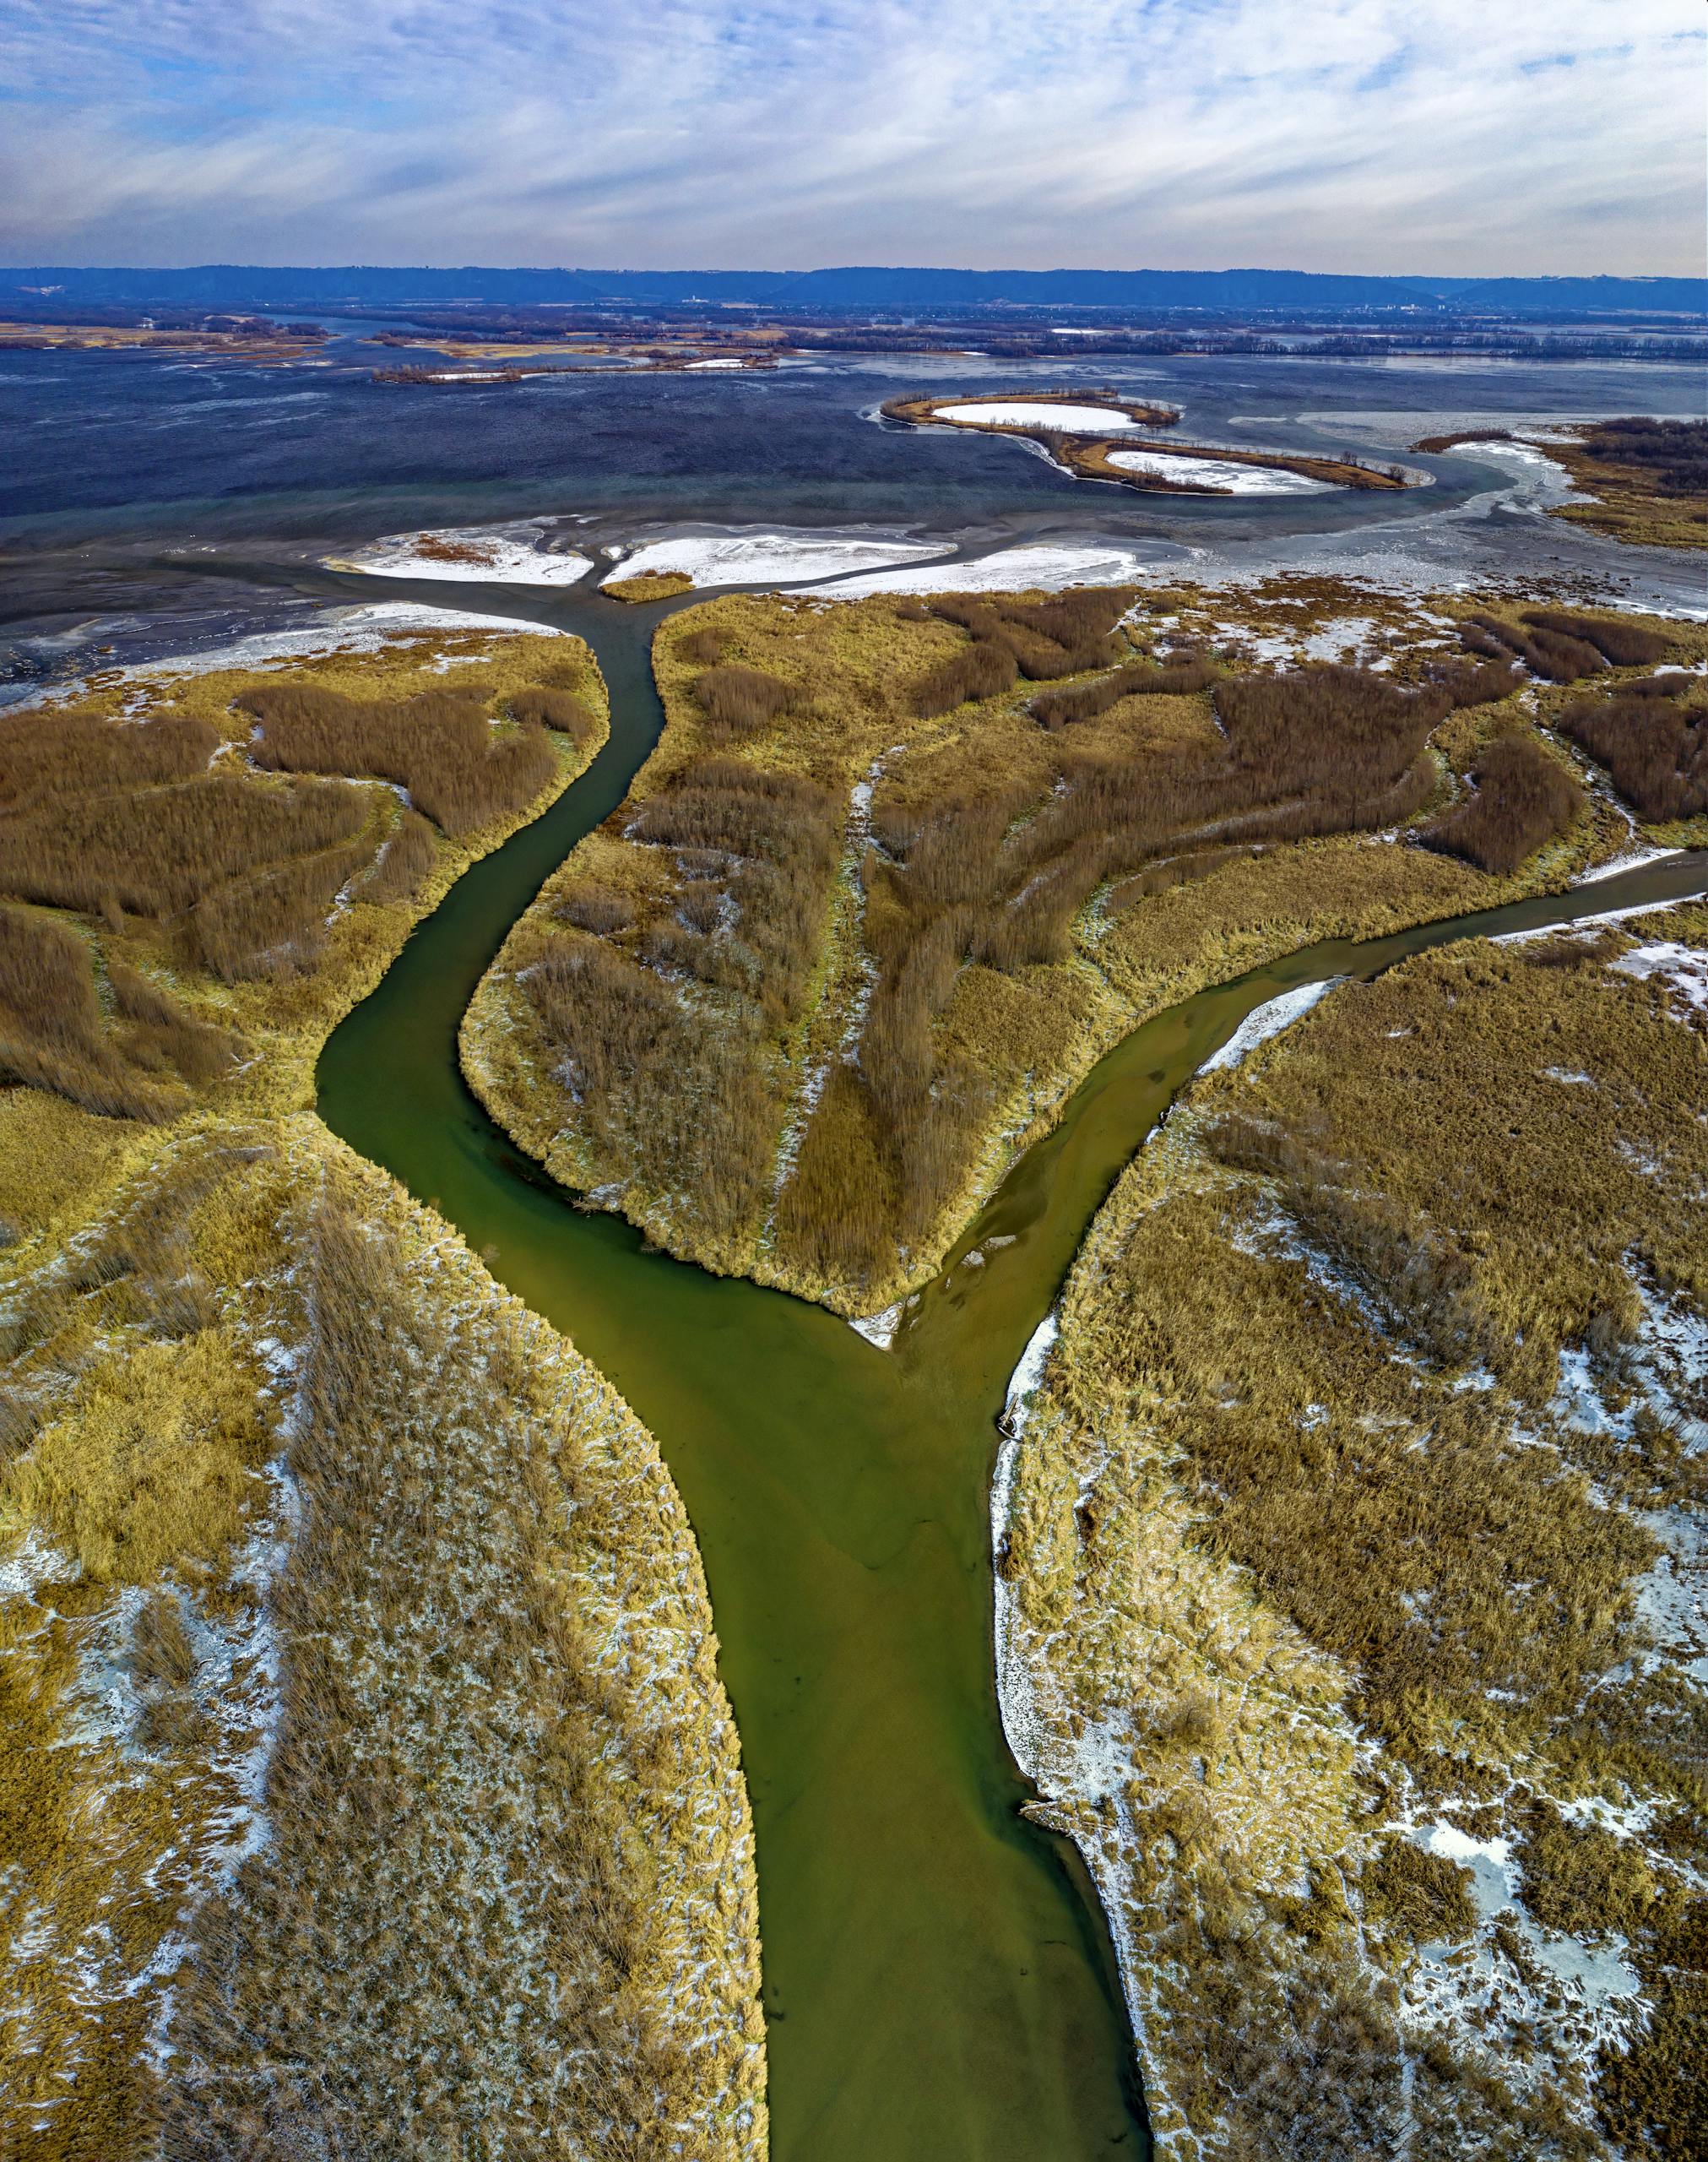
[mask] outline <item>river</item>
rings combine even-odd
[[[1708,890],[1708,853],[1674,859],[1574,892],[1363,945],[1321,945],[1185,1001],[1136,1030],[1087,1077],[1055,1133],[1017,1164],[887,1355],[821,1308],[651,1252],[621,1219],[583,1213],[489,1120],[460,1078],[455,1033],[474,987],[512,923],[569,849],[617,806],[663,725],[648,655],[661,607],[633,610],[579,592],[527,598],[525,614],[585,636],[610,687],[612,735],[590,769],[548,812],[466,874],[414,935],[378,988],[332,1035],[319,1065],[319,1109],[335,1131],[452,1220],[503,1282],[568,1335],[611,1379],[655,1434],[699,1536],[755,1813],[776,2162],[1069,2162],[1147,2153],[1141,2088],[1107,1937],[1072,1851],[1017,1815],[1030,1790],[1007,1756],[994,1692],[987,1495],[1005,1383],[1112,1181],[1185,1081],[1253,1007],[1296,983],[1378,970],[1429,943]],[[980,1269],[954,1265],[968,1249],[1000,1236]]]

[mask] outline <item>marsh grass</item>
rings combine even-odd
[[[1481,663],[1394,641],[1387,672],[1339,665],[1242,672],[1176,595],[1157,600],[1168,628],[1155,640],[1131,589],[1102,589],[1042,597],[944,595],[832,604],[787,596],[718,600],[661,626],[653,656],[668,725],[623,812],[583,842],[513,934],[463,1033],[465,1066],[494,1112],[564,1181],[621,1206],[671,1249],[866,1312],[927,1275],[974,1201],[1104,1048],[1153,1006],[1315,936],[1367,933],[1496,899],[1561,875],[1597,832],[1565,767],[1512,701],[1528,679],[1507,644]],[[1619,617],[1584,619],[1609,649],[1649,651],[1654,636]],[[1358,846],[1356,836],[1402,830],[1436,810],[1423,848]],[[1445,801],[1446,765],[1478,775],[1465,801]],[[1311,606],[1352,606],[1326,590]]]
[[[302,1100],[312,1054],[340,1012],[374,979],[415,917],[472,857],[493,845],[583,767],[605,735],[604,687],[579,641],[526,636],[403,639],[376,655],[337,655],[262,678],[231,671],[186,678],[98,679],[78,705],[14,713],[0,726],[0,1072],[101,1111],[153,1121],[175,1117],[211,1091]],[[447,676],[434,665],[445,657],[474,663]],[[398,797],[417,792],[431,818]]]
[[[1160,2123],[1195,2127],[1210,2154],[1386,2151],[1402,2138],[1413,2154],[1610,2154],[1608,2131],[1651,2154],[1691,2115],[1689,2032],[1702,1966],[1680,1968],[1678,1916],[1701,1909],[1669,1841],[1570,1823],[1559,1803],[1640,1793],[1684,1822],[1703,1802],[1696,1728],[1633,1602],[1665,1513],[1700,1505],[1699,1468],[1666,1426],[1705,1408],[1676,1369],[1671,1410],[1643,1394],[1646,1298],[1708,1307],[1708,1147],[1700,1122],[1708,1047],[1683,1008],[1613,970],[1623,932],[1421,955],[1373,984],[1346,986],[1239,1070],[1202,1078],[1116,1188],[1075,1265],[1052,1357],[1021,1449],[1001,1572],[1020,1600],[1025,1652],[1049,1707],[1051,1807],[1094,1858],[1136,1944],[1151,2089]],[[1612,2042],[1535,1964],[1515,1931],[1478,1925],[1461,1871],[1379,1826],[1441,1813],[1516,1845],[1524,1902],[1536,1927],[1629,1942],[1648,2007]],[[1521,2002],[1495,2016],[1445,2013],[1416,1992],[1420,1947],[1472,1931]],[[1071,1735],[1095,1721],[1126,1737],[1134,1774],[1120,1811],[1075,1801]],[[1569,1420],[1559,1399],[1562,1352],[1586,1358],[1613,1425]],[[1340,2130],[1319,2114],[1323,2063],[1345,2066]],[[1702,942],[1702,912],[1673,911],[1664,935]]]
[[[1530,735],[1511,734],[1495,737],[1473,763],[1469,776],[1475,793],[1442,818],[1421,829],[1419,837],[1425,845],[1461,856],[1485,872],[1509,874],[1547,843],[1569,830],[1583,809],[1583,794],[1567,769]]]
[[[0,2147],[35,2154],[290,2155],[386,2140],[393,2153],[580,2148],[628,2156],[762,2154],[764,2116],[751,1832],[702,1579],[686,1524],[648,1436],[571,1347],[497,1289],[446,1228],[305,1118],[235,1128],[206,1122],[132,1143],[96,1220],[14,1270],[5,1290],[13,1387],[32,1408],[0,1486],[6,1554],[45,1553],[43,1580],[0,1603],[1,1806],[10,1919],[31,1918],[1,2026]],[[0,1100],[0,1134],[17,1106],[95,1128],[89,1116],[15,1089]],[[232,1845],[256,1809],[263,1763],[266,1839]]]

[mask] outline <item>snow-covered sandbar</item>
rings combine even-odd
[[[689,577],[696,587],[795,584],[944,556],[946,544],[789,530],[762,530],[714,535],[686,535],[646,542],[623,557],[601,581],[607,584],[634,578],[676,572]]]
[[[325,558],[328,568],[360,572],[366,575],[421,579],[564,586],[577,584],[593,567],[589,557],[571,551],[548,551],[539,546],[540,529],[531,523],[496,528],[441,529],[385,536],[344,557]]]
[[[1184,456],[1168,452],[1134,449],[1110,452],[1108,463],[1125,471],[1153,474],[1161,479],[1243,495],[1292,495],[1331,492],[1333,484],[1281,468],[1250,465],[1232,461]]]
[[[1114,545],[1038,543],[1010,548],[974,561],[876,573],[811,589],[830,598],[854,599],[878,594],[918,594],[935,592],[1055,590],[1076,584],[1106,585],[1139,583],[1153,566],[1135,551]]]
[[[979,401],[935,407],[932,418],[957,425],[980,424],[993,426],[1053,429],[1081,432],[1109,433],[1136,430],[1145,425],[1117,408],[1095,405],[1038,401]]]

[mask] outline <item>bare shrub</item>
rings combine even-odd
[[[723,634],[713,627],[704,626],[683,633],[676,641],[675,650],[680,659],[698,667],[709,668],[716,665],[724,657],[725,642]]]
[[[512,720],[524,726],[540,725],[569,736],[579,749],[586,749],[598,733],[599,720],[576,693],[561,687],[535,685],[528,687],[511,695],[507,703]]]
[[[1650,665],[1670,657],[1677,649],[1674,639],[1646,626],[1614,622],[1558,611],[1529,609],[1524,611],[1524,622],[1537,630],[1551,633],[1591,645],[1609,663],[1616,666]]]
[[[587,882],[559,892],[552,901],[553,913],[562,921],[583,931],[604,937],[626,929],[634,921],[634,907],[627,898],[595,883]]]
[[[437,853],[432,825],[415,810],[405,807],[398,828],[380,852],[372,871],[358,889],[360,899],[379,905],[412,899],[436,861]]]
[[[1605,668],[1607,662],[1600,650],[1585,638],[1547,627],[1530,629],[1485,612],[1478,612],[1460,627],[1461,641],[1469,649],[1495,658],[1516,655],[1537,675],[1553,682],[1570,682]]]
[[[1028,710],[1044,726],[1053,731],[1100,716],[1125,698],[1136,695],[1189,695],[1211,687],[1218,676],[1213,665],[1201,658],[1189,656],[1164,665],[1134,662],[1092,683],[1063,691],[1043,693],[1031,701]]]
[[[963,703],[997,696],[1012,686],[1018,671],[1014,654],[1006,645],[992,641],[977,641],[946,659],[916,681],[909,694],[913,710],[922,718],[933,718],[952,710]]]
[[[111,1116],[155,1120],[169,1116],[184,1106],[183,1091],[138,1073],[104,1032],[89,951],[79,938],[59,926],[18,910],[0,907],[0,1079],[62,1095],[87,1109]]]

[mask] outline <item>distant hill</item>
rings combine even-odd
[[[1011,307],[1239,312],[1304,310],[1329,315],[1401,307],[1553,316],[1587,312],[1708,314],[1708,278],[1589,277],[1457,279],[1338,275],[1255,269],[1211,271],[1105,270],[990,271],[871,266],[789,272],[610,270],[546,269],[205,265],[177,269],[35,267],[0,270],[0,290],[52,287],[65,301],[287,309],[482,302],[530,305],[743,303],[778,309],[877,312]]]

